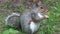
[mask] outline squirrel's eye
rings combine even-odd
[[[39,7],[42,9],[43,9],[43,7]]]

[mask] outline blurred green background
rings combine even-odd
[[[42,2],[48,7],[49,12],[48,12],[49,18],[48,20],[43,20],[41,24],[41,26],[36,34],[60,34],[60,0],[42,0]],[[5,23],[4,23],[5,21],[4,20],[6,17],[7,16],[13,12],[20,12],[21,13],[21,11],[25,10],[25,6],[22,4],[17,7],[12,6],[12,4],[10,4],[9,2],[0,2],[0,34],[24,34],[21,31],[15,30],[6,26]],[[1,0],[2,1],[2,0]],[[12,7],[11,7],[12,6]]]

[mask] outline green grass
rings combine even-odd
[[[49,19],[46,19],[42,21],[41,26],[38,31],[37,33],[40,34],[60,34],[59,31],[60,33],[60,0],[56,1],[58,0],[49,0],[51,1],[47,0],[43,0],[43,3],[46,4],[47,8],[48,6],[49,13],[48,11]],[[17,34],[17,32],[21,34],[22,34],[22,32],[15,30],[11,28],[8,29],[6,26],[5,24],[4,26],[4,20],[7,15],[3,10],[1,11],[0,9],[0,34]],[[21,6],[14,8],[13,11],[17,10],[21,11],[25,10],[25,8],[23,4],[21,4]],[[1,4],[0,7],[6,9],[7,7],[8,9],[9,4],[7,3],[3,3],[5,4]],[[1,6],[2,6],[3,7],[1,7]]]

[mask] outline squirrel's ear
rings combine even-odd
[[[42,5],[42,2],[40,1],[39,0],[36,4],[37,7]]]

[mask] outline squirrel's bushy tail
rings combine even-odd
[[[18,28],[20,25],[20,14],[18,13],[12,13],[12,14],[7,16],[5,20],[5,24],[11,27]]]

